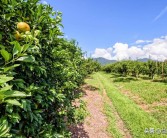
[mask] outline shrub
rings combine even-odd
[[[54,12],[50,6],[51,5],[46,5],[40,4],[38,0],[0,0],[0,41],[1,39],[0,47],[1,51],[0,60],[0,121],[0,137],[37,137],[70,137],[67,128],[71,123],[76,122],[76,111],[72,103],[77,97],[75,91],[83,82],[84,78],[87,74],[83,67],[84,60],[82,52],[80,48],[78,48],[77,43],[73,40],[69,41],[61,37],[64,35],[60,30],[61,25],[61,18],[62,14],[59,12]],[[17,29],[17,22],[24,22],[30,26],[31,30],[19,32],[20,36],[18,40],[15,36]]]

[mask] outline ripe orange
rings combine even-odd
[[[21,38],[21,36],[19,32],[17,31],[16,30],[15,35],[16,40],[20,40]]]
[[[17,25],[17,29],[22,32],[30,31],[30,26],[25,22],[19,22]]]

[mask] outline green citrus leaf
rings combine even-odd
[[[31,56],[28,55],[26,56],[24,56],[17,59],[17,61],[30,62],[34,62],[35,60],[35,58],[34,57],[30,55]]]
[[[5,60],[5,61],[9,61],[10,57],[10,54],[4,49],[2,49],[1,52],[1,54]]]
[[[5,100],[4,102],[14,105],[21,106],[21,102],[20,104],[17,100],[13,99],[8,99],[10,100]]]

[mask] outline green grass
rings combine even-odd
[[[103,112],[105,113],[107,117],[108,125],[107,130],[110,135],[115,138],[121,138],[123,137],[121,133],[117,127],[116,124],[116,117],[113,112],[114,110],[115,112],[114,106],[109,105],[105,100],[104,104],[104,108]],[[94,87],[98,88],[100,94],[103,95],[103,92],[104,88],[102,84],[99,79],[99,78],[96,74],[92,74],[91,77],[85,80],[86,83]]]
[[[108,125],[107,131],[115,138],[123,138],[123,137],[119,129],[118,128],[116,123],[117,123],[116,117],[113,112],[114,111],[115,111],[114,107],[110,105],[106,102],[104,104],[104,113],[105,113],[107,117]]]
[[[116,86],[123,86],[124,91],[125,90],[128,90],[132,93],[139,96],[145,103],[150,104],[154,103],[155,102],[161,102],[162,97],[163,98],[167,98],[167,83],[161,82],[162,81],[157,81],[153,82],[153,81],[145,77],[144,79],[138,78],[140,79],[137,79],[133,77],[123,77],[117,74],[107,74],[107,75],[103,73],[104,76],[110,80],[108,81],[112,83]],[[165,124],[165,125],[167,129],[167,106],[162,106],[164,107],[159,106],[152,109],[151,108],[149,109],[154,111],[149,114],[151,115],[155,118],[161,123]]]
[[[97,77],[96,73],[92,73],[94,74],[90,74],[92,75],[88,77],[85,81],[86,84],[87,82],[87,84],[92,86],[96,88],[97,88],[99,93],[102,94],[103,90],[103,87],[100,83],[98,76]]]
[[[152,112],[151,113],[152,116],[157,119],[160,123],[165,125],[167,129],[167,106],[156,106],[158,107],[154,107],[154,111]]]
[[[97,77],[99,79],[106,91],[108,96],[112,101],[112,102],[119,114],[122,119],[125,123],[130,132],[133,136],[135,138],[156,138],[167,137],[167,135],[149,134],[145,134],[144,131],[147,128],[152,128],[156,129],[158,128],[162,128],[166,127],[162,124],[164,123],[159,123],[157,119],[145,112],[137,105],[130,99],[121,93],[118,88],[116,88],[113,84],[113,79],[115,78],[111,78],[112,76],[107,75],[103,73],[99,73],[99,72],[93,75],[95,79],[94,81],[94,85],[99,85],[95,83],[97,81]],[[151,85],[151,86],[155,86],[152,84],[148,83],[144,83],[139,81],[129,79],[128,81],[130,80],[130,82],[126,82],[127,81],[121,82],[116,82],[114,83],[119,83],[122,85],[124,82],[124,86],[127,88],[131,88],[131,90],[139,93],[140,89],[145,90],[142,87],[146,88]],[[145,96],[142,96],[146,99],[147,99],[146,96],[155,97],[150,94],[147,94],[143,93]],[[111,108],[107,105],[105,110],[109,113],[109,108]],[[163,86],[164,88],[165,84],[155,84],[160,86]],[[137,90],[137,86],[134,86],[136,82],[138,84],[138,88]],[[113,116],[113,115],[109,118],[114,121]],[[160,98],[156,98],[152,101],[155,101]],[[133,87],[132,84],[130,85],[131,81],[133,84]],[[154,91],[152,94],[156,92],[153,90]]]
[[[162,98],[167,98],[167,83],[159,82],[153,82],[150,80],[145,80],[141,79],[137,80],[135,78],[131,77],[120,77],[114,78],[115,75],[111,74],[113,75],[108,75],[105,77],[110,78],[110,81],[114,83],[117,86],[124,86],[122,87],[126,90],[130,90],[132,93],[136,94],[142,98],[146,103],[151,104],[154,102],[158,102],[161,101]]]

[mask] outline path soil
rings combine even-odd
[[[73,126],[72,129],[70,129],[72,133],[72,138],[111,138],[107,132],[106,130],[108,125],[106,116],[105,115],[103,112],[103,103],[104,105],[103,97],[97,92],[99,91],[93,91],[96,89],[91,89],[91,87],[87,85],[85,85],[84,84],[83,89],[85,93],[84,97],[82,98],[87,104],[87,109],[89,113],[89,114],[85,120],[83,124],[78,124],[77,126]]]
[[[84,95],[82,99],[83,100],[87,103],[87,109],[89,113],[89,114],[85,120],[84,123],[76,125],[77,126],[72,126],[70,129],[72,133],[72,138],[112,138],[110,133],[109,135],[107,131],[108,122],[107,124],[107,118],[104,113],[104,102],[108,102],[106,103],[113,107],[112,101],[109,99],[106,93],[105,89],[103,89],[103,91],[102,95],[98,93],[97,89],[88,85],[84,85],[83,88],[85,94]],[[132,138],[132,137],[129,131],[126,127],[123,121],[120,117],[118,113],[115,108],[115,110],[113,110],[113,112],[116,118],[116,125],[123,137],[124,138]],[[100,85],[102,85],[101,82]]]

